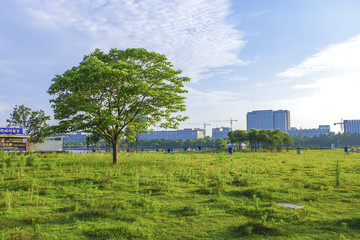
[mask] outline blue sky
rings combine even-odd
[[[246,129],[246,113],[253,110],[286,109],[291,111],[291,125],[300,128],[315,128],[322,124],[329,124],[336,131],[333,123],[345,119],[359,119],[358,100],[360,84],[360,3],[356,0],[306,0],[296,1],[272,0],[171,0],[83,0],[79,1],[61,0],[5,0],[0,2],[0,81],[1,85],[0,100],[0,125],[4,125],[14,106],[23,104],[35,110],[43,109],[47,114],[52,115],[47,92],[53,77],[78,64],[84,56],[97,48],[107,51],[111,48],[121,49],[142,47],[166,55],[177,69],[182,69],[184,75],[193,79],[185,86],[189,91],[187,102],[188,109],[185,114],[191,118],[180,127],[201,127],[205,123],[211,123],[212,127],[229,126],[229,118],[238,120],[232,127],[239,129]]]

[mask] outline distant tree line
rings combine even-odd
[[[291,146],[298,147],[329,147],[332,145],[330,144],[335,144],[335,147],[359,147],[360,145],[360,134],[355,133],[347,134],[342,134],[337,134],[324,135],[309,137],[300,135],[292,136],[292,138],[294,142]]]
[[[199,139],[175,140],[156,139],[150,140],[139,140],[138,144],[140,149],[159,149],[161,148],[166,149],[170,148],[175,149],[196,148],[200,147],[203,148],[210,148],[215,149],[226,148],[228,143],[227,140],[219,138],[215,139],[205,138],[201,138]]]
[[[222,139],[220,138],[216,139],[204,138],[205,139],[172,140],[160,139],[144,140],[140,139],[137,141],[138,149],[168,149],[172,149],[199,148],[197,147],[206,148],[217,149],[226,148],[228,143],[227,139]],[[106,141],[102,140],[96,141],[91,141],[91,140],[87,142],[83,141],[84,142],[64,141],[63,144],[63,148],[80,148],[97,149],[102,149],[106,147]],[[136,145],[135,141],[131,142],[125,138],[121,140],[119,144],[123,151],[127,150],[136,151]]]
[[[292,138],[286,133],[282,132],[278,129],[274,130],[263,130],[251,129],[247,132],[244,130],[240,130],[230,131],[228,134],[229,141],[234,144],[239,145],[246,142],[250,146],[251,150],[257,151],[261,147],[263,150],[268,149],[272,150],[281,151],[284,146],[288,150],[290,146],[294,143]]]
[[[279,150],[284,147],[287,148],[291,147],[328,148],[333,144],[337,147],[360,147],[360,134],[341,134],[323,135],[311,137],[303,136],[302,135],[290,136],[277,130],[254,130],[247,132],[243,130],[230,131],[228,139],[213,139],[207,138],[201,139],[175,140],[158,139],[146,140],[138,140],[138,149],[166,149],[170,148],[174,149],[189,148],[199,148],[197,147],[216,149],[226,148],[229,142],[238,145],[244,143],[253,150],[264,149]],[[67,141],[63,142],[63,148],[86,148],[99,150],[101,147],[102,151],[107,147],[106,141],[99,139],[94,135],[85,141],[81,142]],[[131,142],[125,138],[120,141],[119,145],[124,150],[135,150],[136,148],[135,140]]]

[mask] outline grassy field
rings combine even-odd
[[[110,154],[68,154],[18,155],[2,153],[0,157],[0,239],[258,239],[360,239],[360,153],[347,154],[339,150],[307,150],[298,155],[295,151],[278,153],[266,152],[238,152],[231,155],[224,153],[120,153],[118,166],[113,166]],[[295,210],[276,205],[280,202],[302,205],[305,208]]]

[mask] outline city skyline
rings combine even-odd
[[[183,75],[191,78],[191,82],[186,84],[188,110],[183,113],[191,118],[179,128],[202,127],[206,123],[212,123],[212,127],[230,127],[230,119],[237,120],[233,122],[233,129],[246,129],[246,112],[265,109],[288,109],[291,113],[291,126],[299,128],[315,128],[319,125],[327,124],[337,133],[341,128],[333,124],[343,119],[360,119],[356,110],[357,92],[360,87],[360,36],[359,15],[360,5],[357,0],[329,1],[324,0],[314,1],[308,0],[293,2],[259,0],[255,1],[239,0],[192,1],[188,0],[176,1],[154,0],[145,1],[125,0],[108,1],[104,0],[74,2],[69,0],[59,1],[29,1],[16,0],[0,2],[0,13],[2,34],[0,38],[0,82],[2,89],[0,96],[0,126],[4,126],[14,106],[23,104],[35,110],[43,109],[48,115],[53,115],[49,102],[50,96],[46,93],[54,77],[77,65],[85,55],[97,48],[107,52],[110,48],[124,49],[141,47],[166,55],[176,69],[183,69]]]

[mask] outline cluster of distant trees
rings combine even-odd
[[[335,144],[335,147],[359,147],[360,145],[360,134],[354,133],[346,134],[342,134],[337,134],[324,135],[309,137],[300,135],[292,136],[292,138],[294,142],[291,146],[298,147],[329,147],[332,145],[330,144]]]
[[[281,151],[282,147],[284,147],[287,149],[294,143],[292,138],[286,133],[282,132],[278,129],[274,130],[261,130],[251,129],[247,132],[244,130],[237,130],[228,132],[228,137],[230,142],[235,144],[239,144],[247,142],[252,150],[256,150],[260,148]]]

